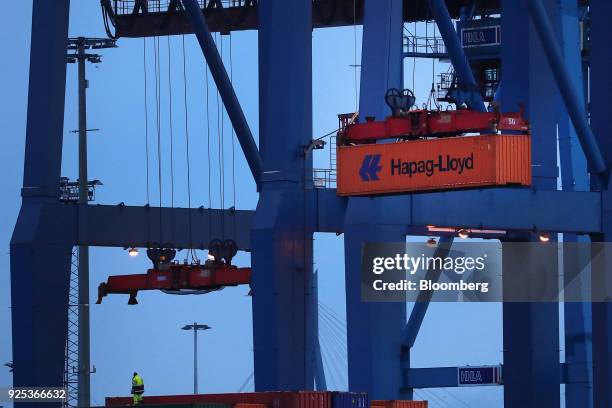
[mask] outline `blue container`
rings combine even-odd
[[[370,408],[370,401],[369,397],[367,393],[347,392],[332,392],[332,408]]]

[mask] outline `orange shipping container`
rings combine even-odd
[[[371,407],[382,408],[428,408],[428,401],[419,401],[397,400],[371,400]]]
[[[338,146],[337,170],[338,176],[337,193],[344,196],[359,195],[374,195],[433,190],[443,190],[493,186],[517,185],[526,186],[531,185],[531,139],[529,135],[482,135],[433,139],[381,144],[368,144],[353,146]]]
[[[269,408],[332,408],[331,399],[331,393],[327,392],[309,391],[299,391],[297,392],[266,392],[244,393],[210,394],[195,394],[156,396],[149,396],[145,394],[144,399],[144,404],[182,404],[215,403],[231,405],[247,404],[251,405],[253,404],[262,405]],[[105,402],[107,407],[131,405],[132,397],[107,397]]]

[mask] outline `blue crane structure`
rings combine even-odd
[[[322,375],[317,359],[317,325],[312,300],[317,298],[312,265],[314,232],[344,233],[349,389],[369,392],[374,399],[412,399],[413,389],[457,386],[456,368],[412,368],[409,354],[428,306],[417,303],[409,320],[403,303],[369,303],[360,301],[360,261],[363,242],[404,242],[407,235],[421,235],[427,225],[508,231],[508,240],[532,240],[536,230],[564,234],[566,240],[611,241],[612,203],[608,175],[612,160],[611,117],[607,102],[612,90],[610,40],[612,36],[612,3],[608,0],[510,0],[488,1],[428,0],[240,0],[227,10],[202,0],[170,1],[170,10],[147,10],[143,1],[102,1],[103,10],[117,28],[117,35],[132,37],[195,32],[258,187],[259,201],[256,210],[209,210],[227,222],[211,225],[208,210],[60,203],[59,196],[69,11],[70,0],[34,0],[22,205],[10,245],[14,386],[62,386],[72,246],[146,247],[174,227],[175,248],[201,248],[218,236],[232,238],[240,249],[252,252],[255,390],[310,390]],[[504,111],[515,111],[521,103],[533,128],[533,189],[492,188],[368,198],[338,197],[333,189],[315,188],[312,175],[312,28],[363,23],[360,116],[386,117],[383,97],[388,88],[402,88],[402,29],[404,21],[436,19],[463,96],[477,109],[485,109],[470,65],[450,18],[470,19],[472,5],[501,17],[501,90],[496,98]],[[505,407],[551,408],[560,406],[560,384],[565,383],[566,407],[612,408],[612,303],[565,303],[565,363],[559,362],[559,303],[508,303],[503,305],[504,356],[503,369]],[[236,29],[259,29],[259,144],[255,143],[209,31]],[[604,259],[603,286],[612,287],[611,259]],[[223,12],[243,19],[211,18]],[[148,218],[169,220],[147,227]],[[588,27],[588,36],[579,31],[579,20]],[[559,162],[563,188],[557,186]],[[581,10],[588,10],[589,20],[582,19]],[[33,407],[37,404],[17,403],[16,407]],[[121,16],[121,7],[135,7]],[[166,12],[168,21],[155,24]],[[196,227],[187,235],[189,221]]]

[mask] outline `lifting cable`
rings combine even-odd
[[[208,185],[207,183],[208,191],[208,235],[211,240],[212,238],[212,188],[211,165],[211,152],[210,117],[209,94],[209,69],[208,65],[206,61],[204,61],[205,75],[205,93],[206,97],[205,101],[206,113],[207,141],[207,155],[208,177]]]
[[[148,108],[147,85],[147,64],[146,41],[146,36],[143,40],[143,61],[144,95],[144,106],[145,128],[145,142],[146,164],[146,200],[147,206],[150,202],[149,173],[149,150],[148,123]]]
[[[157,35],[154,39],[154,45],[155,51],[154,55],[155,69],[155,80],[156,102],[156,121],[157,143],[158,176],[159,198],[159,222],[160,240],[159,244],[161,248],[164,246],[163,234],[162,197],[163,190],[162,175],[162,165],[161,142],[161,105],[160,100],[161,96],[160,83],[160,68],[159,45],[159,38]]]
[[[145,143],[146,165],[146,197],[147,219],[147,246],[149,245],[150,239],[150,231],[151,227],[149,207],[150,205],[150,192],[149,147],[148,111],[148,100],[147,89],[148,85],[147,76],[147,67],[146,36],[143,39],[143,68],[144,90],[144,106],[145,128]]]
[[[412,83],[412,88],[413,92],[415,91],[416,79],[416,54],[417,48],[416,43],[415,43],[413,58],[413,62]],[[417,41],[417,34],[418,26],[417,28],[417,23],[415,20],[414,25],[414,40],[412,41]]]
[[[232,138],[231,149],[232,176],[232,208],[236,209],[236,188],[235,165],[235,142],[236,136],[235,131],[233,125],[231,125],[231,134]],[[233,73],[232,38],[232,34],[230,30],[229,39],[229,52],[230,74],[230,81],[233,86]],[[235,212],[232,218],[233,222],[233,228],[234,240],[237,236],[236,219]]]
[[[353,0],[353,54],[354,79],[355,104],[355,112],[359,112],[359,84],[357,70],[357,25],[356,27],[357,11],[356,0]]]
[[[170,36],[166,36],[167,41],[168,73],[168,83],[169,105],[169,126],[170,148],[170,166],[171,188],[171,209],[175,208],[174,207],[174,167],[173,158],[174,154],[173,139],[173,117],[172,113],[173,109],[172,100],[171,61],[171,57]],[[172,231],[172,237],[174,243],[175,219],[174,211],[171,211]]]
[[[189,241],[188,257],[190,254],[192,262],[199,262],[196,251],[193,247],[193,234],[191,210],[191,187],[190,164],[190,148],[189,139],[188,116],[187,89],[186,57],[185,46],[185,36],[183,33],[182,38],[182,47],[183,69],[183,83],[184,109],[185,113],[184,120],[185,131],[186,153],[187,175],[188,208],[188,219]]]
[[[424,104],[424,108],[431,110],[434,105],[436,109],[440,110],[440,106],[437,100],[437,97],[435,89],[435,74],[436,58],[432,58],[432,73],[431,88],[427,100]],[[427,48],[431,47],[432,54],[438,51],[437,41],[436,40],[437,28],[437,24],[435,20],[431,20],[433,28],[433,33],[431,45],[428,37],[429,33],[429,19],[431,10],[428,8],[427,14],[425,22],[425,33],[426,51],[427,53]]]
[[[220,202],[221,210],[220,214],[222,239],[224,239],[225,228],[224,227],[225,215],[224,213],[225,205],[224,201],[225,197],[225,185],[224,162],[224,115],[220,100],[220,94],[217,86],[217,120],[218,142],[218,153],[219,175],[219,184]],[[223,36],[215,34],[215,42],[220,45],[220,52],[221,58],[223,61]]]

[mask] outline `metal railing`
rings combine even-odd
[[[336,169],[313,169],[313,187],[321,189],[328,188],[336,188],[336,183],[337,179],[336,174]]]
[[[440,100],[444,100],[447,96],[449,90],[456,86],[456,77],[454,71],[439,74],[439,80],[436,87],[437,97]]]
[[[167,12],[172,7],[176,5],[181,5],[180,1],[172,0],[112,0],[111,3],[115,14],[120,15],[124,15],[133,14],[135,9],[139,13],[143,12],[142,6],[145,6],[148,12],[153,13]],[[243,7],[247,2],[247,0],[197,0],[202,9],[209,7],[218,8],[219,3],[224,8]]]
[[[423,55],[447,55],[446,47],[442,38],[436,37],[429,37],[409,35],[405,35],[403,38],[403,50],[404,54]]]

